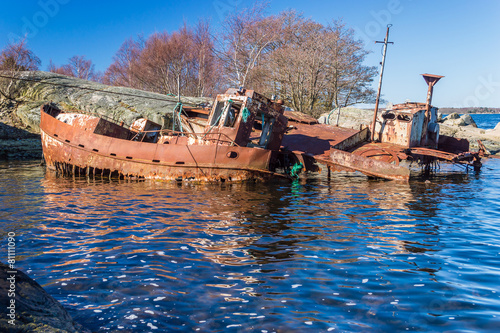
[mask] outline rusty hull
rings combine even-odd
[[[177,143],[161,144],[129,140],[133,131],[98,117],[78,114],[62,114],[61,119],[72,119],[72,121],[61,121],[55,118],[52,110],[43,110],[42,106],[41,119],[41,130],[44,155],[48,168],[66,174],[109,175],[124,177],[138,177],[150,179],[177,180],[188,180],[204,182],[225,181],[262,180],[278,177],[287,177],[271,171],[271,159],[274,153],[270,150],[256,147],[249,148],[225,143],[218,144],[208,141],[203,144],[188,144],[189,137],[179,137]]]

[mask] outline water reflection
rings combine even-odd
[[[133,182],[78,178],[58,178],[31,165],[14,171],[0,169],[5,185],[0,199],[5,207],[1,222],[10,227],[14,225],[23,238],[22,257],[23,267],[69,308],[74,317],[94,330],[129,331],[161,331],[183,330],[220,331],[327,331],[331,329],[346,331],[401,330],[410,329],[433,330],[477,327],[470,316],[456,324],[445,318],[475,311],[471,303],[499,311],[484,287],[495,289],[499,274],[491,269],[496,261],[490,254],[498,240],[489,231],[499,206],[494,200],[499,192],[484,185],[483,178],[453,174],[402,184],[386,181],[367,180],[364,176],[335,174],[330,180],[325,175],[313,176],[296,183],[202,185],[190,186],[158,182]],[[482,271],[485,280],[473,292],[459,283],[459,276],[472,284],[474,270]],[[485,201],[490,205],[484,212],[478,212],[463,205]],[[484,267],[468,266],[467,257],[484,263]],[[476,242],[472,250],[464,235]],[[473,301],[459,300],[463,293]],[[471,215],[484,223],[471,222]]]
[[[348,242],[353,238],[359,238],[361,231],[371,246],[393,247],[394,253],[427,251],[423,244],[400,240],[401,233],[414,233],[417,226],[419,234],[437,235],[439,225],[422,223],[421,217],[431,218],[437,216],[442,196],[443,184],[416,182],[405,184],[382,181],[367,181],[362,177],[338,177],[325,183],[322,178],[309,178],[306,182],[283,186],[255,184],[178,186],[164,183],[97,180],[53,178],[52,174],[47,174],[43,187],[46,193],[46,209],[52,213],[47,217],[48,225],[40,225],[40,230],[45,230],[53,237],[67,239],[70,235],[80,233],[77,240],[66,242],[80,248],[92,247],[91,251],[97,252],[105,250],[95,245],[108,242],[128,242],[145,244],[152,240],[173,240],[166,235],[176,233],[204,235],[202,238],[182,237],[182,242],[186,242],[215,262],[234,265],[245,264],[260,259],[271,260],[274,252],[278,260],[295,256],[294,247],[298,244],[311,241]],[[263,237],[267,238],[279,236],[278,242],[265,242],[266,248],[258,247],[243,251]],[[135,217],[133,223],[115,223],[122,217]],[[52,225],[56,221],[66,221],[71,223],[61,227]],[[64,188],[74,190],[73,195],[68,195]],[[293,237],[281,237],[285,233],[293,233]],[[466,184],[467,179],[461,179],[460,184]],[[60,251],[70,251],[66,245]],[[457,181],[451,176],[450,182]],[[41,234],[42,239],[49,234]]]

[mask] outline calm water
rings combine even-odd
[[[447,172],[431,178],[430,184],[418,179],[408,184],[368,180],[364,176],[336,174],[329,181],[323,174],[295,183],[183,186],[161,182],[89,181],[85,179],[57,178],[36,163],[0,164],[0,217],[2,239],[11,230],[18,235],[18,265],[64,305],[75,319],[93,331],[150,332],[190,331],[223,332],[434,331],[497,331],[500,327],[500,160],[489,160],[480,174]]]
[[[500,121],[500,114],[471,114],[471,116],[476,123],[479,128],[486,129],[493,129]]]

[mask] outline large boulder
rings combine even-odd
[[[25,332],[56,333],[91,332],[74,321],[61,304],[46,292],[39,284],[17,268],[13,274],[10,267],[0,262],[0,306],[0,332]]]
[[[138,118],[147,118],[157,123],[162,123],[162,117],[170,117],[177,103],[177,97],[164,95],[130,88],[110,86],[94,82],[49,72],[36,71],[38,72],[22,72],[19,77],[29,81],[17,80],[14,97],[17,103],[14,112],[24,125],[34,132],[39,132],[40,112],[40,106],[50,101],[63,110],[80,110],[98,114],[130,124]],[[204,98],[182,97],[181,101],[188,106],[195,106],[201,103],[209,103],[211,99]]]
[[[450,120],[459,119],[460,117],[461,116],[457,113],[455,112],[450,114],[444,119],[446,120]]]
[[[465,114],[461,116],[460,117],[457,113],[453,113],[449,115],[444,119],[443,124],[445,124],[449,126],[471,126],[477,128],[477,126],[475,122],[469,114]]]
[[[469,114],[465,114],[460,117],[465,125],[463,126],[471,126],[477,128],[477,125],[473,119]]]
[[[350,107],[348,108],[342,108],[339,113],[337,109],[331,112],[322,114],[318,119],[318,122],[323,124],[338,125],[339,127],[359,129],[362,124],[366,126],[370,124],[373,118],[373,110],[365,109],[359,109]]]

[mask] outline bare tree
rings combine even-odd
[[[283,36],[282,45],[274,51],[270,58],[270,72],[273,73],[273,79],[276,83],[276,93],[288,101],[295,110],[311,114],[319,106],[321,99],[321,95],[324,89],[326,59],[325,55],[324,36],[323,26],[320,24],[293,14],[287,18],[287,31]]]
[[[192,83],[195,77],[194,73],[194,68],[196,65],[195,54],[193,53],[194,43],[192,33],[185,24],[178,32],[173,32],[165,48],[166,54],[169,60],[169,67],[176,84],[176,88],[175,91],[177,95],[181,95],[181,90],[188,94],[192,95],[194,92],[189,92],[193,87]],[[193,80],[191,82],[187,80]]]
[[[214,52],[214,42],[210,30],[210,22],[200,20],[194,28],[193,33],[193,43],[196,60],[196,68],[198,83],[196,96],[201,97],[215,93],[219,85],[219,80],[215,77],[218,67],[219,67]]]
[[[195,96],[202,96],[214,93],[214,87],[218,86],[215,76],[218,66],[214,51],[213,40],[210,33],[210,24],[206,21],[200,21],[193,29],[186,24],[180,29],[172,33],[163,32],[155,33],[145,40],[134,41],[130,39],[125,42],[115,56],[113,64],[107,69],[103,79],[105,83],[109,84],[126,86],[166,94],[179,94]]]
[[[268,72],[272,74],[275,94],[279,94],[296,110],[317,116],[322,112],[336,108],[370,101],[374,96],[374,92],[370,85],[377,71],[374,67],[364,66],[363,62],[367,53],[363,48],[362,43],[354,38],[353,30],[346,28],[342,21],[334,21],[326,27],[311,20],[305,19],[293,11],[282,13],[285,18],[281,44],[269,55]]]
[[[179,89],[186,93],[188,89],[187,85],[189,81],[196,79],[191,77],[188,78],[190,62],[192,58],[191,51],[192,40],[188,35],[186,29],[179,32],[175,32],[171,35],[165,32],[161,33],[156,33],[146,40],[144,49],[141,53],[139,61],[139,69],[138,77],[142,84],[149,90],[166,94],[177,94]]]
[[[93,65],[91,60],[87,60],[85,56],[79,56],[75,55],[69,59],[69,63],[62,66],[67,73],[70,73],[70,75],[81,79],[89,80],[93,80],[95,77],[95,69],[94,71],[95,66]]]
[[[102,81],[103,73],[95,71],[95,66],[90,59],[89,61],[85,56],[79,56],[75,55],[68,60],[68,63],[58,67],[50,60],[47,70],[51,72],[57,73],[82,79],[95,81],[100,82]]]
[[[341,20],[326,26],[304,17],[294,11],[286,11],[274,16],[264,16],[265,4],[259,3],[248,9],[234,12],[227,16],[217,40],[211,35],[209,22],[201,21],[193,28],[185,24],[177,31],[171,33],[159,32],[144,40],[127,40],[122,45],[104,76],[104,81],[109,84],[127,86],[166,94],[204,96],[221,91],[224,86],[243,86],[258,90],[268,95],[278,95],[289,103],[296,110],[316,115],[333,107],[340,107],[368,101],[374,97],[374,91],[369,87],[376,73],[375,68],[363,65],[366,53],[361,42],[355,39],[352,29],[347,29]]]
[[[240,86],[245,86],[249,84],[249,79],[262,57],[273,49],[273,44],[277,43],[280,39],[281,29],[281,21],[275,16],[264,17],[262,13],[267,5],[258,3],[251,8],[233,13],[226,18],[223,24],[222,30],[223,32],[219,39],[219,56],[223,64],[226,77],[230,84]]]
[[[64,66],[58,67],[57,67],[50,59],[49,64],[47,67],[47,71],[54,73],[70,76],[73,76],[71,71],[68,71]]]
[[[27,47],[25,38],[17,43],[8,44],[6,48],[0,53],[0,72],[4,77],[0,78],[0,94],[7,99],[13,99],[17,80],[20,76],[20,72],[27,71],[36,71],[41,63],[40,59],[30,50]]]
[[[338,108],[356,104],[370,102],[374,97],[374,90],[369,86],[377,72],[375,67],[367,66],[362,64],[368,52],[363,49],[362,42],[354,38],[354,31],[351,29],[347,29],[342,21],[334,21],[325,29],[326,55],[330,60],[326,69],[326,86],[324,102],[326,108]]]
[[[139,58],[141,53],[144,48],[144,41],[141,35],[137,40],[130,38],[123,43],[118,51],[113,58],[113,62],[108,69],[104,72],[103,82],[112,85],[128,87],[140,88],[137,78],[137,71]]]

